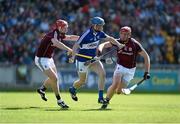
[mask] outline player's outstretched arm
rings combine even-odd
[[[56,39],[52,38],[51,40],[53,44],[51,45],[54,46],[60,49],[65,50],[69,52],[72,52],[72,49],[67,46],[61,42]]]
[[[119,49],[123,48],[125,45],[120,43],[115,39],[112,37],[109,36],[107,37],[103,40],[108,41],[110,42],[120,48]]]
[[[98,50],[99,50],[101,54],[103,50],[105,48],[113,47],[112,46],[112,44],[108,41],[103,43],[102,43],[98,46]]]
[[[73,50],[61,42],[57,39],[57,31],[56,33],[55,31],[54,36],[51,40],[53,44],[51,45],[54,46],[60,49],[65,50],[71,53],[72,51]]]
[[[62,40],[67,41],[76,41],[80,38],[79,37],[78,35],[66,35],[65,39]]]

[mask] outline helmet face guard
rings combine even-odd
[[[120,37],[123,41],[127,41],[131,36],[131,28],[127,26],[125,26],[121,28],[120,31]]]
[[[56,21],[56,29],[57,29],[62,33],[67,33],[68,29],[68,23],[64,20],[59,19],[59,20]]]
[[[103,25],[93,25],[93,27],[96,32],[103,31]]]

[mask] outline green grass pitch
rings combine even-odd
[[[63,110],[56,105],[56,101],[53,93],[49,92],[47,94],[48,98],[47,102],[41,100],[39,95],[34,92],[0,92],[0,123],[11,123],[9,122],[18,123],[34,123],[32,122],[41,123],[74,123],[180,123],[180,94],[141,94],[133,93],[129,96],[121,95],[115,95],[112,100],[107,110],[101,110],[99,109],[101,105],[97,103],[97,93],[78,93],[79,100],[78,102],[72,101],[68,93],[62,93],[61,95],[65,102],[70,106],[70,110]]]

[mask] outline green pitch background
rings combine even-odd
[[[47,123],[53,122],[60,123],[169,123],[173,122],[176,123],[180,123],[180,94],[137,94],[135,93],[128,96],[122,95],[115,95],[112,100],[107,110],[101,110],[99,109],[101,105],[97,103],[97,93],[78,93],[79,101],[77,102],[72,101],[68,93],[62,93],[61,95],[65,102],[70,106],[70,110],[63,110],[59,108],[56,104],[56,100],[53,93],[47,93],[48,98],[47,102],[41,100],[39,95],[34,92],[0,92],[0,123],[14,122],[19,123],[31,123],[35,122],[38,123],[42,122]]]

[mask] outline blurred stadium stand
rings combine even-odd
[[[12,87],[23,87],[23,83],[28,84],[29,87],[33,87],[34,77],[31,75],[38,75],[42,74],[38,70],[31,72],[35,69],[33,59],[34,59],[35,51],[43,35],[50,30],[51,26],[55,20],[60,18],[69,21],[69,34],[74,34],[81,35],[89,26],[89,21],[92,16],[100,16],[104,18],[106,23],[104,30],[106,33],[116,38],[119,38],[119,30],[121,26],[127,25],[132,27],[132,36],[140,42],[150,55],[153,71],[159,70],[163,73],[169,72],[171,75],[171,71],[177,73],[177,81],[175,77],[173,78],[180,88],[180,70],[179,72],[180,57],[180,1],[176,0],[103,0],[50,0],[52,1],[44,0],[0,0],[0,14],[1,12],[0,21],[0,66],[0,88],[10,86],[7,82],[16,84]],[[75,67],[68,64],[66,54],[64,51],[57,50],[54,57],[58,67],[63,66],[67,67],[75,72]],[[138,62],[141,67],[143,60],[138,57]],[[113,71],[113,67],[107,67],[107,70]],[[72,42],[68,44],[72,46]],[[22,77],[24,73],[26,77]]]

